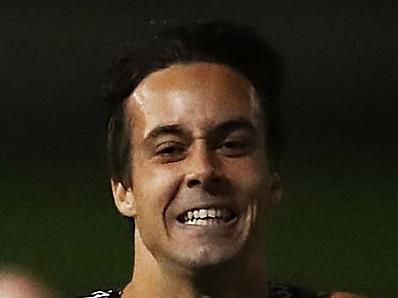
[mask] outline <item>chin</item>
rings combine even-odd
[[[175,256],[175,260],[183,267],[189,270],[193,270],[195,271],[208,269],[216,267],[222,267],[235,261],[240,259],[243,249],[243,245],[238,245],[234,244],[227,247],[223,246],[219,246],[209,245],[199,247],[189,248],[184,249],[178,256]]]
[[[249,248],[256,242],[254,238],[252,220],[247,217],[241,217],[227,226],[216,229],[197,228],[187,227],[180,224],[175,226],[172,234],[174,238],[163,252],[169,263],[178,264],[180,268],[193,272],[213,268],[221,268],[242,262],[246,256],[250,256],[253,251]]]

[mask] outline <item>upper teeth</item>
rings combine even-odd
[[[228,209],[224,208],[210,208],[206,209],[199,209],[191,210],[185,213],[184,216],[184,220],[186,221],[194,219],[216,218],[225,219],[229,217],[230,216],[230,212]]]

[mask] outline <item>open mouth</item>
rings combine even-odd
[[[217,225],[224,224],[233,220],[237,218],[237,214],[229,208],[217,208],[211,207],[213,208],[195,208],[185,212],[179,215],[177,219],[180,223],[188,225],[204,226]]]

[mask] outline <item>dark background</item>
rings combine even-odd
[[[296,283],[318,289],[346,289],[389,297],[398,296],[398,200],[396,167],[398,126],[396,118],[397,104],[397,2],[357,1],[202,1],[198,2],[90,1],[79,2],[43,1],[2,1],[0,5],[0,239],[0,264],[18,264],[30,269],[69,297],[96,287],[121,286],[130,278],[131,250],[128,225],[116,212],[110,196],[105,161],[105,131],[106,109],[99,99],[98,89],[106,69],[118,48],[144,30],[152,20],[172,22],[222,19],[255,26],[285,58],[288,73],[283,102],[283,121],[286,140],[283,172],[284,200],[270,218],[267,252],[272,280]]]

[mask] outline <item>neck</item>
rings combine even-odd
[[[256,249],[251,248],[249,253],[241,255],[237,260],[233,260],[220,265],[199,269],[192,270],[177,268],[169,263],[157,261],[144,246],[138,245],[136,241],[135,250],[135,261],[133,279],[126,287],[123,292],[122,298],[153,297],[176,298],[215,298],[268,297],[268,282],[264,267],[264,260],[261,251],[261,246]]]

